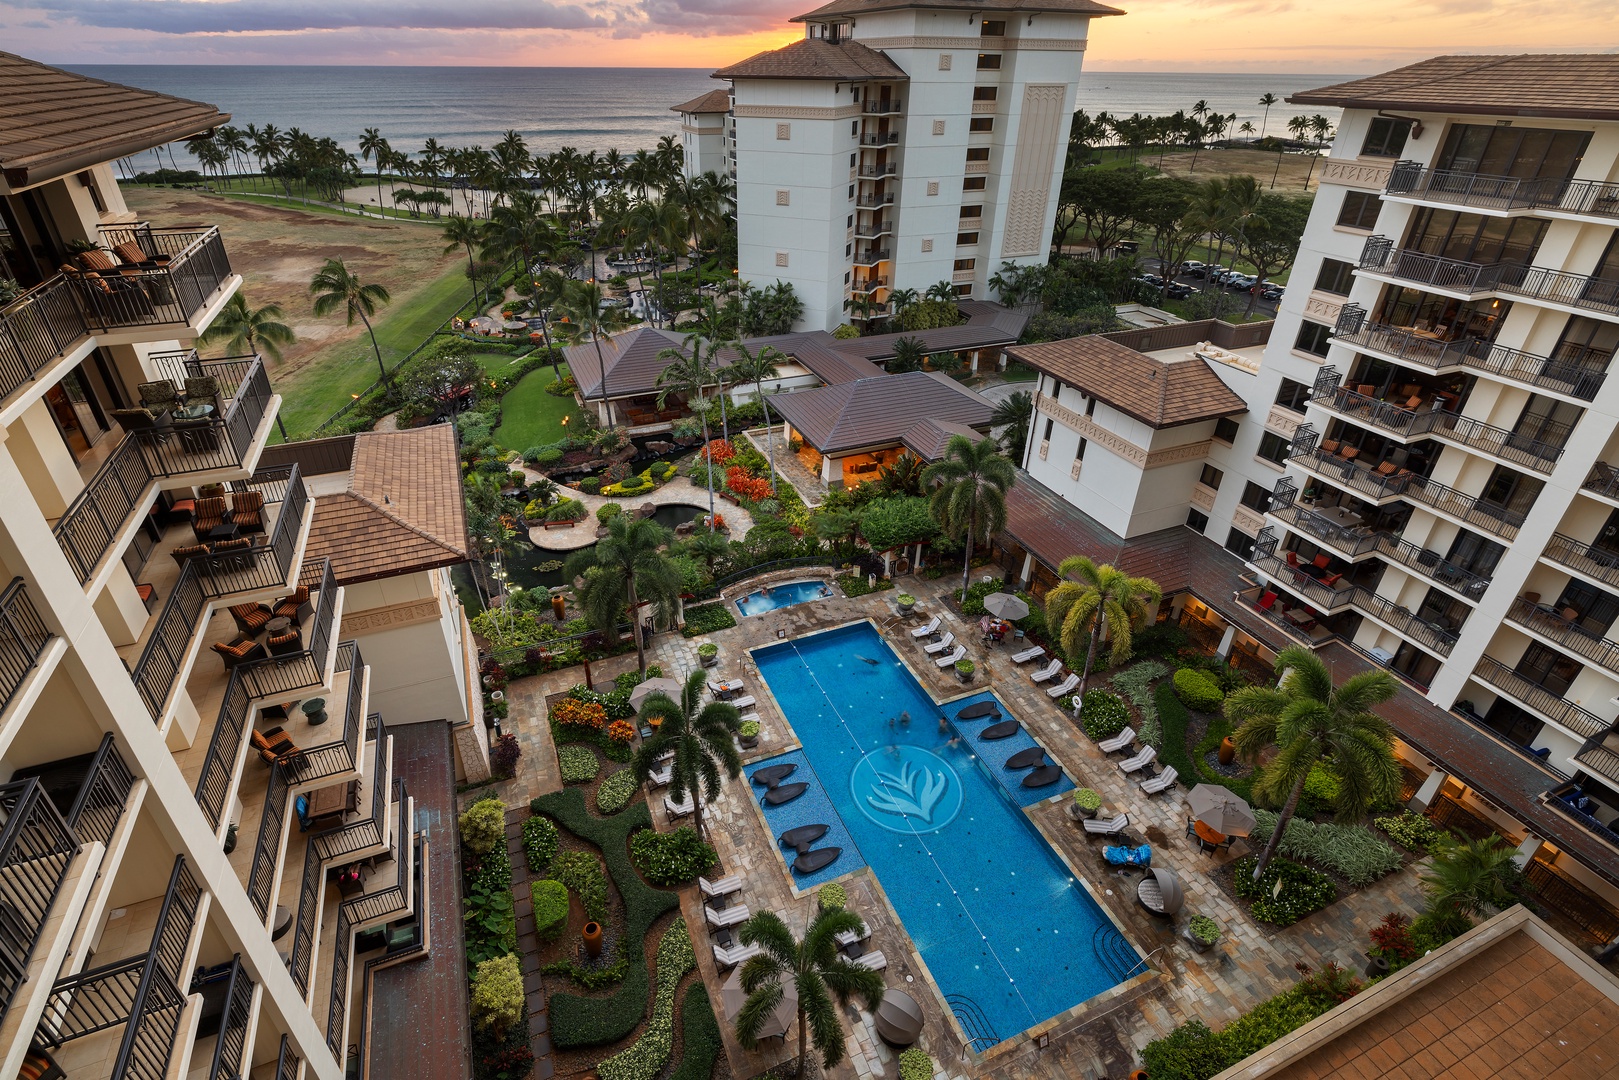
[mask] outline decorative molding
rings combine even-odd
[[[1190,501],[1192,505],[1207,513],[1212,513],[1217,496],[1217,491],[1199,482],[1193,487]]]
[[[738,118],[798,119],[809,120],[836,120],[862,116],[862,107],[858,102],[834,107],[745,105],[739,104],[734,107],[733,114]]]
[[[1263,514],[1256,512],[1240,504],[1233,510],[1232,525],[1249,536],[1255,536],[1266,526],[1266,520]]]
[[[1071,465],[1070,472],[1070,479],[1076,481],[1079,479],[1083,462],[1079,460],[1075,460]]]
[[[1016,152],[1011,170],[1005,224],[1002,233],[1001,258],[1012,258],[1043,254],[1043,238],[1049,235],[1050,217],[1047,213],[1058,146],[1071,118],[1065,114],[1067,84],[1027,84],[1024,91]]]
[[[1038,51],[1083,52],[1087,49],[1087,39],[1031,39],[998,37],[906,36],[851,38],[858,43],[872,49],[962,49],[975,53],[988,51],[1009,52],[1033,52]]]
[[[947,52],[943,52],[939,54],[938,65],[938,69],[942,71],[948,71],[952,69],[953,59],[953,54]]]
[[[1048,458],[1050,446],[1049,441],[1042,440],[1038,449],[1038,456],[1042,461]]]
[[[976,218],[962,218],[958,220],[957,231],[977,231],[982,229],[983,225],[983,220],[980,216]]]
[[[1330,325],[1336,325],[1344,301],[1332,299],[1330,295],[1317,291],[1312,291],[1307,298],[1305,306],[1305,314]]]
[[[1045,395],[1036,395],[1035,410],[1046,414],[1068,428],[1130,462],[1140,468],[1146,468],[1149,457],[1148,451],[1097,425],[1088,418],[1071,410]]]
[[[974,279],[975,270],[969,270],[952,271],[952,284],[971,283]]]
[[[441,615],[440,602],[434,598],[397,604],[353,614],[345,612],[342,621],[342,629],[345,634],[363,632],[435,620]]]
[[[970,112],[974,115],[994,115],[996,111],[996,101],[973,101]]]
[[[968,175],[987,174],[989,171],[989,163],[986,161],[971,161],[965,163],[964,174]]]
[[[1279,404],[1272,404],[1264,424],[1267,429],[1291,439],[1306,417]]]
[[[1198,442],[1165,448],[1149,453],[1144,468],[1151,469],[1176,464],[1191,460],[1201,460],[1205,458],[1212,446],[1212,439]]]
[[[1392,163],[1386,164],[1347,159],[1337,160],[1329,158],[1322,163],[1320,177],[1321,183],[1332,183],[1363,188],[1382,189],[1386,187],[1392,170]]]

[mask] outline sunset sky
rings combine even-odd
[[[359,0],[5,0],[0,3],[0,48],[54,63],[438,64],[447,65],[603,67],[716,67],[793,40],[799,33],[786,19],[816,6],[799,0]],[[1445,52],[1584,51],[1619,47],[1619,22],[1612,17],[1613,0],[1530,0],[1368,0],[1352,5],[1333,0],[1115,0],[1130,14],[1093,22],[1086,68],[1097,70],[1268,71],[1373,71]]]

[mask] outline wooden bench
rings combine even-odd
[[[567,520],[565,521],[550,521],[544,522],[542,527],[547,530],[554,528],[573,528],[577,522],[573,520]]]

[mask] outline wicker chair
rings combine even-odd
[[[274,617],[270,609],[262,603],[247,603],[233,606],[228,609],[241,634],[253,635],[262,632],[267,623]]]
[[[181,405],[179,388],[172,380],[164,379],[138,384],[137,388],[143,405],[154,412],[169,411]]]
[[[223,411],[218,380],[212,376],[188,377],[185,382],[184,404],[191,407],[200,404],[212,405],[215,411],[214,416],[221,416]]]
[[[207,544],[197,544],[195,545],[176,547],[171,550],[171,555],[177,564],[182,567],[191,559],[211,554]]]
[[[215,642],[210,647],[222,656],[226,671],[232,669],[242,664],[264,658],[266,654],[264,646],[251,637],[241,636],[229,643]]]
[[[146,408],[112,409],[112,416],[127,433],[150,432],[161,432],[168,427],[165,416],[161,417]],[[166,433],[156,436],[160,439],[166,438]]]
[[[283,656],[299,653],[303,651],[301,635],[297,628],[293,627],[283,634],[269,636],[266,643],[270,656]]]
[[[219,541],[212,545],[211,551],[213,555],[231,557],[215,560],[214,569],[226,572],[245,570],[251,567],[253,557],[252,553],[253,545],[252,540],[247,538]]]
[[[234,494],[231,500],[232,509],[231,521],[236,524],[243,533],[265,533],[264,516],[264,495],[257,491],[247,491]]]
[[[314,612],[309,586],[298,586],[293,593],[277,602],[274,608],[274,616],[289,618],[295,625],[299,625]]]
[[[206,539],[210,531],[224,523],[227,511],[225,499],[221,497],[197,499],[192,521],[193,531],[199,543]]]

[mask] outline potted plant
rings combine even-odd
[[[956,662],[955,669],[959,680],[964,683],[971,683],[975,670],[975,663],[969,660],[964,659]]]
[[[847,906],[848,899],[845,888],[840,884],[833,882],[822,886],[817,892],[818,903],[821,910],[840,910]]]
[[[1095,818],[1101,806],[1101,795],[1093,789],[1087,788],[1077,788],[1072,794],[1070,816],[1077,820],[1081,818]]]
[[[895,601],[901,614],[909,616],[917,602],[917,598],[911,594],[905,593],[900,593],[895,596]]]
[[[710,668],[717,665],[718,646],[710,642],[705,642],[699,646],[697,651],[700,664],[704,667]]]
[[[743,747],[748,748],[756,747],[761,728],[759,722],[750,720],[741,724],[739,731],[740,742]]]
[[[1213,919],[1204,915],[1193,915],[1182,936],[1199,952],[1205,952],[1219,941],[1221,934],[1221,926]]]

